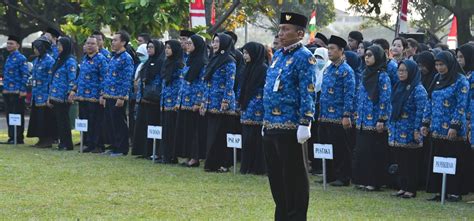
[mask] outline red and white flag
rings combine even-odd
[[[190,13],[191,27],[194,28],[198,26],[206,26],[205,9],[205,5],[204,0],[194,0],[190,1]]]
[[[451,28],[449,33],[448,35],[447,44],[450,49],[456,49],[457,47],[457,20],[456,16],[454,16],[452,22]]]
[[[399,33],[408,33],[408,23],[407,18],[408,8],[408,4],[409,0],[402,0],[401,10],[398,18],[397,33],[396,32],[397,36]]]

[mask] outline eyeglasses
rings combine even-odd
[[[365,57],[372,57],[374,55],[371,53],[367,53],[366,52]]]

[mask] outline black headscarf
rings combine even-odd
[[[135,49],[129,44],[126,44],[125,47],[126,51],[131,57],[133,61],[134,65],[136,65],[140,63],[140,59],[139,59]]]
[[[36,48],[39,53],[39,57],[43,57],[44,55],[48,53],[51,47],[51,43],[50,42],[46,37],[42,36],[34,41],[33,40],[32,47],[35,48]]]
[[[375,62],[372,66],[367,66],[363,74],[363,84],[367,92],[369,97],[372,102],[377,103],[379,99],[379,91],[378,93],[379,85],[379,71],[385,71],[387,63],[387,60],[385,52],[379,45],[374,45],[367,48],[366,53],[370,50],[374,56]]]
[[[54,73],[71,57],[72,57],[72,43],[70,38],[68,37],[62,37],[58,40],[61,45],[63,50],[61,51],[63,52],[59,53],[58,57],[52,69],[53,74]]]
[[[198,35],[192,35],[190,38],[193,43],[195,50],[189,54],[189,57],[186,63],[186,64],[189,68],[185,78],[188,82],[191,82],[198,78],[202,68],[208,63],[208,60],[207,47],[206,43],[202,37]]]
[[[422,85],[427,89],[429,88],[432,82],[436,72],[435,67],[435,60],[434,56],[431,52],[427,51],[424,51],[414,56],[417,63],[422,65],[427,68],[429,72],[428,74],[423,74],[422,72],[421,79]]]
[[[168,40],[170,41],[166,41],[165,45],[169,45],[172,51],[172,55],[170,57],[166,57],[166,58],[162,67],[161,72],[161,76],[164,80],[167,86],[171,83],[173,79],[173,75],[176,70],[181,68],[184,66],[183,59],[183,51],[180,42],[176,40]]]
[[[463,70],[467,73],[473,71],[474,71],[474,45],[468,43],[461,46],[456,50],[457,52],[459,51],[463,54],[465,61],[465,65],[463,68]]]
[[[155,79],[155,75],[159,73],[160,71],[165,58],[164,51],[164,44],[160,41],[156,39],[153,39],[149,41],[147,45],[152,43],[155,49],[155,53],[151,56],[149,56],[148,60],[143,64],[143,68],[140,71],[140,77],[145,84],[148,84]]]
[[[391,97],[392,109],[391,120],[398,120],[402,113],[403,107],[406,102],[416,87],[416,86],[420,84],[421,80],[421,74],[418,67],[417,63],[411,60],[402,60],[398,65],[404,64],[407,69],[408,75],[407,79],[403,81],[398,81],[395,85]]]
[[[436,57],[435,61],[440,61],[444,63],[447,67],[448,68],[448,72],[446,74],[442,74],[438,73],[435,77],[428,91],[429,95],[430,98],[432,93],[435,90],[439,90],[447,87],[451,85],[456,82],[459,77],[464,74],[463,71],[451,52],[446,51],[442,51],[436,55]]]
[[[242,110],[246,110],[249,102],[252,96],[256,94],[258,89],[264,86],[266,77],[266,72],[268,67],[266,63],[266,49],[262,44],[254,42],[250,42],[246,44],[242,47],[246,50],[250,57],[250,62],[246,63],[242,73],[241,93],[240,94],[239,101]]]
[[[207,81],[209,81],[212,77],[216,70],[224,64],[230,62],[235,62],[235,60],[232,56],[230,52],[232,48],[233,44],[233,40],[230,36],[226,34],[221,33],[215,35],[214,38],[217,37],[219,38],[219,47],[218,52],[214,52],[213,56],[210,61],[207,67],[206,66],[205,79]]]

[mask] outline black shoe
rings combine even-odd
[[[406,192],[404,194],[400,196],[401,198],[408,199],[414,198],[416,197],[416,193],[412,193]]]
[[[13,140],[9,140],[5,142],[0,142],[0,144],[4,144],[13,145],[14,143],[14,141]],[[17,140],[17,144],[24,144],[24,141],[23,140],[19,140],[18,142]]]
[[[458,202],[462,200],[462,196],[459,195],[449,194],[446,199],[448,202]]]
[[[50,142],[44,142],[42,143],[41,143],[35,146],[37,148],[52,148],[52,143]]]
[[[104,152],[102,148],[95,148],[95,149],[90,152],[92,153],[103,153]]]
[[[396,197],[400,197],[404,195],[405,193],[405,191],[397,191],[399,192],[392,193],[391,196]]]
[[[349,182],[344,182],[339,180],[335,180],[335,181],[329,183],[330,185],[336,187],[349,186]]]
[[[200,166],[200,162],[198,160],[196,163],[191,164],[187,164],[185,165],[189,168],[198,167]]]
[[[441,201],[441,196],[438,194],[437,194],[432,197],[427,199],[427,201]]]

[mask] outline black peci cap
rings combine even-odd
[[[18,42],[16,43],[21,44],[21,40],[20,37],[19,37],[15,35],[9,35],[8,38],[8,40],[12,40]]]
[[[317,32],[319,33],[316,33],[315,38],[317,38],[323,41],[326,45],[328,44],[328,40],[326,36],[321,33]]]
[[[308,22],[308,18],[305,16],[300,14],[289,12],[282,12],[281,15],[280,20],[280,24],[290,24],[306,28]]]
[[[331,35],[329,40],[328,43],[329,44],[335,44],[339,46],[341,48],[345,48],[347,46],[347,42],[342,38],[338,36],[332,35]]]

